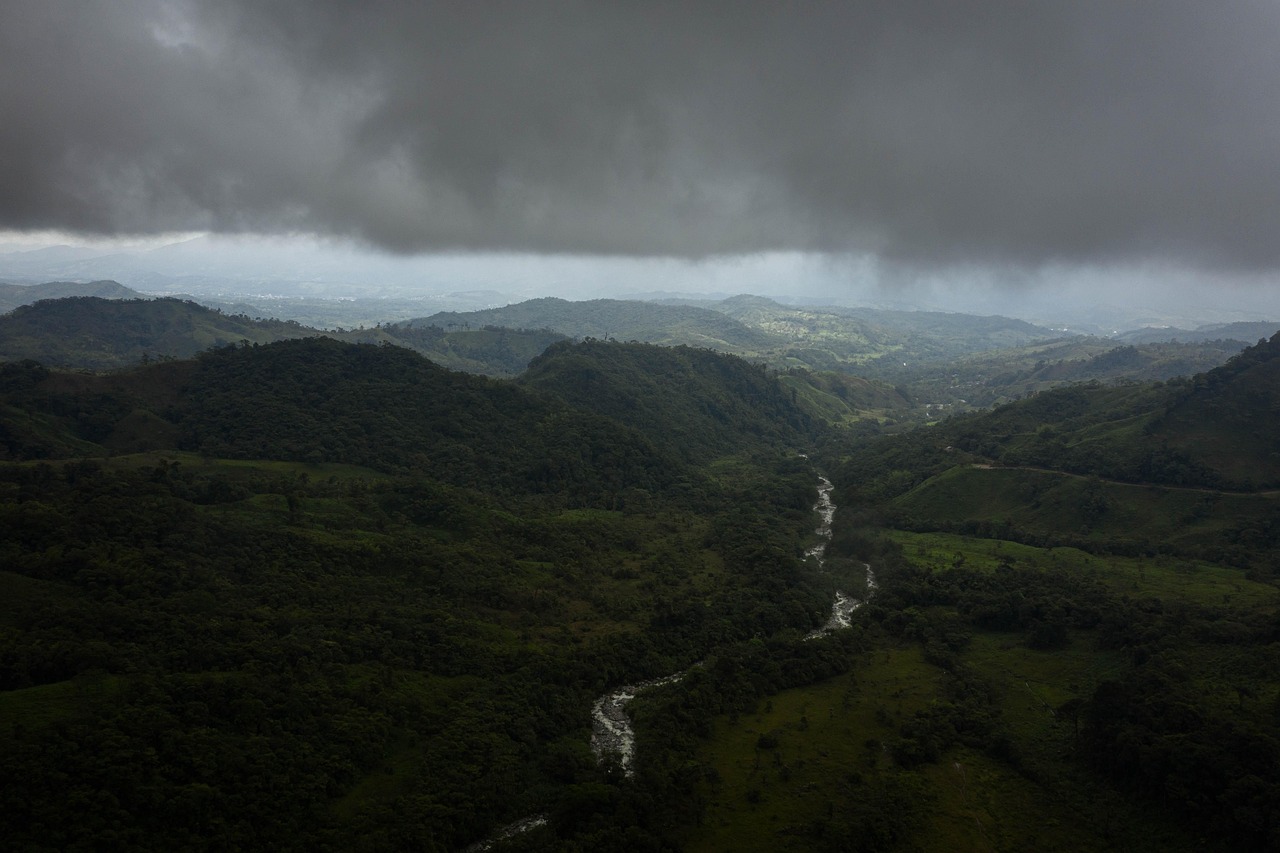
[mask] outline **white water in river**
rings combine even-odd
[[[678,682],[683,678],[685,673],[681,673],[621,687],[597,699],[592,708],[592,724],[591,747],[598,761],[608,754],[616,755],[625,775],[632,776],[631,765],[634,753],[635,737],[631,722],[624,708],[642,690]]]
[[[681,681],[688,670],[671,675],[620,687],[598,698],[593,705],[591,747],[598,761],[609,755],[615,755],[626,776],[633,776],[632,764],[635,747],[635,732],[624,708],[640,691]],[[819,498],[814,508],[822,522],[815,532],[821,537],[820,542],[805,551],[805,555],[814,557],[821,571],[827,546],[832,536],[832,524],[836,507],[830,500],[834,487],[830,480],[820,474],[818,490]],[[837,590],[830,618],[823,626],[810,632],[804,639],[812,639],[850,626],[852,613],[864,604],[864,600],[853,598]],[[508,825],[487,839],[467,848],[467,853],[489,850],[496,843],[547,823],[546,815],[536,815]],[[870,565],[865,563],[867,597],[874,593],[876,582]]]
[[[830,480],[820,475],[819,498],[813,509],[819,513],[823,523],[815,530],[822,538],[819,543],[807,550],[804,554],[815,558],[820,569],[824,566],[826,549],[832,535],[832,523],[835,511],[831,498],[834,487]],[[850,627],[853,612],[864,604],[866,600],[854,598],[837,589],[829,619],[819,628],[806,635],[805,639],[812,639],[840,629]],[[870,564],[863,563],[866,573],[866,586],[868,599],[877,586]]]
[[[545,815],[534,815],[514,822],[500,829],[488,838],[484,840],[471,845],[465,849],[464,853],[481,853],[492,849],[494,845],[536,828],[547,824],[549,818]]]
[[[635,734],[625,708],[640,690],[677,682],[685,676],[683,672],[674,675],[622,687],[600,697],[593,705],[591,748],[599,761],[606,755],[615,755],[625,774],[631,777],[635,743]],[[819,499],[814,508],[822,521],[816,532],[821,538],[820,542],[805,551],[806,556],[815,557],[821,570],[832,533],[832,523],[836,507],[830,500],[834,487],[829,479],[820,475],[818,490]],[[851,625],[851,614],[863,604],[865,600],[853,598],[837,590],[830,617],[824,625],[806,635],[805,639],[812,639]],[[871,594],[876,586],[874,575],[869,564],[864,564],[867,572],[867,595]]]

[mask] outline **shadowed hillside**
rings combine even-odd
[[[1222,482],[1255,488],[1280,486],[1280,431],[1276,427],[1280,411],[1280,332],[1267,341],[1261,341],[1220,367],[1180,384],[1177,396],[1169,405],[1165,414],[1152,424],[1151,435],[1222,475]]]
[[[47,300],[20,307],[0,318],[0,358],[8,360],[34,359],[50,365],[108,369],[135,364],[149,357],[187,358],[212,347],[226,346],[244,340],[255,343],[317,334],[293,322],[251,320],[246,317],[232,317],[191,302],[172,299],[105,299],[96,296]]]
[[[160,364],[118,376],[64,377],[25,362],[4,367],[4,376],[13,393],[10,405],[26,404],[35,410],[24,419],[14,416],[1,423],[11,458],[55,456],[87,451],[87,443],[134,452],[163,449],[195,451],[210,457],[349,463],[389,472],[427,472],[456,484],[559,492],[565,495],[655,487],[669,479],[668,461],[634,430],[599,415],[574,409],[511,384],[445,370],[409,350],[388,346],[352,345],[319,337],[257,346],[228,347],[207,352],[194,361]]]
[[[604,344],[560,345],[541,361],[547,375],[585,371],[606,391],[633,385],[647,369],[669,372],[639,389],[638,409],[676,418],[699,446],[640,417],[634,427],[613,418],[605,394],[589,409],[530,386],[448,371],[406,349],[309,338],[232,347],[103,374],[57,372],[27,360],[0,364],[0,835],[14,849],[390,849],[461,850],[528,815],[563,814],[540,830],[545,849],[609,850],[608,838],[640,839],[628,849],[659,849],[687,796],[672,753],[648,750],[663,781],[639,791],[590,751],[592,702],[604,691],[688,667],[716,653],[724,703],[737,701],[736,674],[752,671],[754,692],[834,675],[846,647],[797,639],[826,620],[835,582],[804,561],[813,536],[816,476],[793,448],[807,439],[775,378],[740,360],[712,353]],[[632,800],[646,816],[602,801]]]
[[[811,422],[766,367],[702,349],[593,341],[576,345],[556,344],[535,360],[519,381],[522,386],[557,395],[575,407],[608,416],[636,428],[657,443],[668,443],[687,459],[703,461],[758,445],[796,448],[802,445]]]

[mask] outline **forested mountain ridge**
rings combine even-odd
[[[480,312],[439,314],[395,327],[421,330],[477,327],[489,323],[527,327],[544,326],[570,336],[703,346],[812,376],[829,373],[857,376],[887,385],[873,394],[879,400],[851,408],[811,390],[805,394],[811,411],[836,422],[868,418],[923,422],[943,413],[979,409],[1077,381],[1161,380],[1208,370],[1242,348],[1244,343],[1222,340],[1118,346],[1108,339],[1071,335],[1007,317],[835,307],[805,308],[782,305],[765,297],[742,295],[722,300],[670,300],[660,303],[614,300],[572,301],[540,299]]]
[[[501,325],[528,328],[550,328],[574,337],[596,337],[674,345],[685,344],[707,347],[767,361],[774,366],[857,372],[859,366],[881,357],[912,361],[923,359],[938,360],[962,354],[1060,337],[1060,333],[1008,318],[922,312],[890,312],[832,307],[804,308],[782,305],[765,297],[742,295],[718,301],[671,300],[664,303],[627,300],[596,300],[573,302],[551,298],[535,299],[501,308],[465,313],[442,313],[407,323],[413,326]]]
[[[464,330],[378,326],[373,328],[325,330],[314,329],[295,322],[228,314],[190,301],[168,298],[146,299],[110,299],[88,296],[41,300],[0,316],[0,360],[34,359],[48,366],[100,370],[121,368],[158,358],[187,358],[209,349],[242,342],[259,343],[322,336],[353,343],[390,343],[416,350],[448,368],[488,375],[510,376],[520,373],[535,355],[565,336],[549,331],[525,331],[490,327]]]
[[[576,488],[650,489],[671,478],[677,459],[700,462],[754,448],[798,448],[811,442],[815,426],[765,368],[710,351],[598,342],[556,345],[535,361],[535,368],[518,384],[446,370],[400,347],[342,343],[328,338],[303,338],[270,344],[219,348],[188,362],[157,364],[110,376],[65,376],[25,361],[0,367],[0,381],[8,390],[9,416],[0,422],[9,459],[62,457],[96,446],[102,451],[185,450],[214,457],[350,463],[395,473],[426,472],[460,485],[523,488],[572,494]],[[605,481],[572,485],[589,472]]]
[[[667,346],[695,340],[782,369],[808,415],[836,424],[883,422],[890,426],[932,420],[941,414],[978,409],[1079,380],[1165,379],[1211,368],[1244,345],[1228,341],[1148,344],[1118,347],[1097,338],[1075,337],[972,353],[975,347],[1016,342],[1007,336],[1032,334],[1008,319],[903,313],[896,330],[881,329],[831,310],[795,310],[759,297],[740,296],[714,304],[758,325],[752,329],[709,309],[612,300],[577,303],[543,299],[508,308],[516,315],[489,318],[528,323],[549,322],[579,331],[596,323],[603,331],[639,321],[634,330]],[[0,356],[10,360],[33,359],[49,366],[102,370],[123,368],[149,359],[186,358],[206,349],[243,341],[255,343],[320,336],[356,343],[389,343],[410,348],[451,369],[499,377],[517,377],[547,346],[567,338],[564,332],[480,324],[478,316],[462,315],[440,323],[379,324],[369,328],[318,330],[292,322],[229,314],[188,301],[167,298],[142,300],[72,297],[35,303],[0,317]]]
[[[75,378],[47,374],[10,398],[10,407],[20,401],[67,430],[68,443],[90,442],[121,451],[187,450],[213,457],[350,463],[385,471],[427,473],[456,484],[575,493],[574,480],[587,474],[605,476],[611,489],[651,488],[669,477],[669,459],[631,429],[506,383],[445,370],[414,353],[397,347],[347,344],[323,338],[307,338],[258,346],[227,347],[205,353],[191,363],[160,364],[136,369],[131,375]],[[3,423],[11,459],[62,455],[56,445],[43,444],[30,425],[12,416]],[[11,386],[40,369],[9,364],[4,369]],[[605,487],[601,481],[578,487]]]

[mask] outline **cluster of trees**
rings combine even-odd
[[[1280,743],[1274,719],[1280,709],[1280,697],[1261,696],[1252,684],[1235,684],[1241,712],[1246,702],[1270,704],[1260,715],[1225,714],[1211,706],[1176,661],[1160,655],[1123,680],[1109,680],[1099,684],[1083,708],[1079,742],[1082,758],[1118,785],[1166,806],[1172,811],[1190,817],[1207,832],[1224,839],[1236,850],[1274,850],[1280,843]]]

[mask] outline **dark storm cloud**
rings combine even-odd
[[[877,2],[851,3],[637,2],[213,2],[9,0],[0,16],[0,226],[114,233],[187,229],[307,231],[352,236],[398,250],[477,249],[699,255],[779,249],[867,252],[910,264],[1092,262],[1153,258],[1213,267],[1269,268],[1280,259],[1280,6],[1271,2]]]

